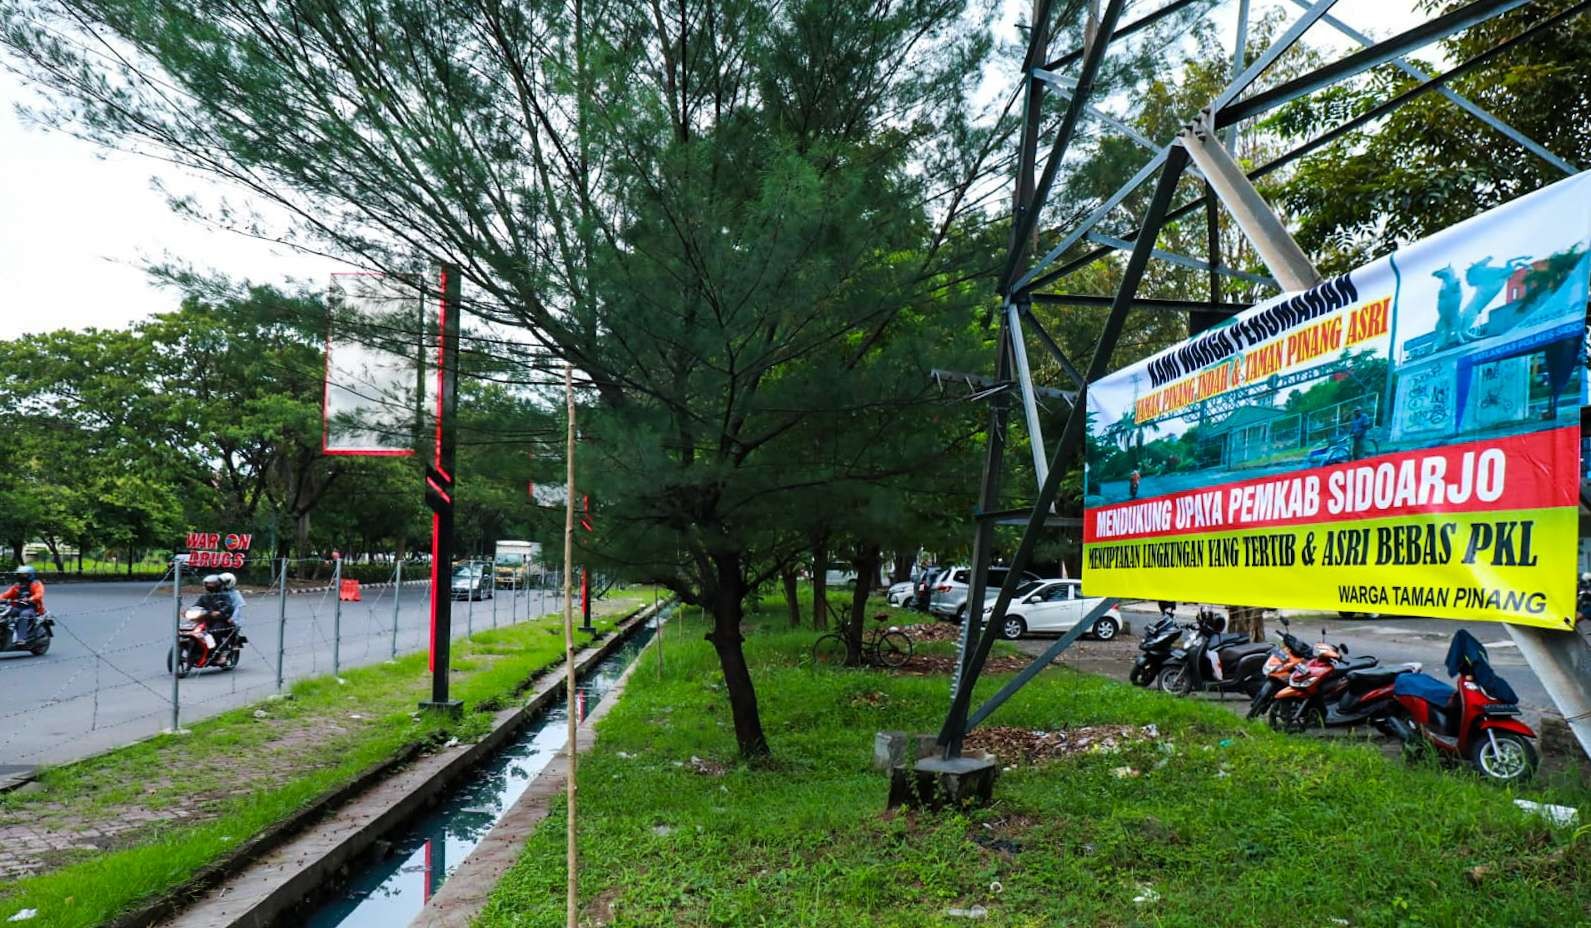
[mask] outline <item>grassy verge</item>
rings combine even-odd
[[[0,921],[28,908],[38,912],[28,926],[94,926],[172,887],[302,807],[414,744],[475,737],[486,731],[493,710],[505,706],[528,677],[563,660],[561,619],[550,616],[457,639],[453,646],[452,696],[464,702],[465,712],[455,721],[416,712],[417,702],[430,694],[425,654],[411,654],[395,662],[344,671],[342,678],[315,678],[294,684],[291,698],[233,711],[196,723],[186,736],[162,736],[87,760],[45,771],[30,791],[0,796],[0,826],[21,825],[84,839],[52,860],[54,869],[0,887]],[[624,613],[653,600],[650,590],[612,595],[601,603],[594,627],[607,632]],[[131,817],[141,824],[121,828]]]
[[[947,911],[985,907],[984,926],[1199,926],[1582,925],[1591,920],[1591,829],[1558,829],[1513,807],[1514,795],[1454,770],[1403,766],[1370,744],[1282,736],[1237,720],[1227,711],[1060,668],[1049,669],[996,714],[993,724],[1050,730],[1108,723],[1157,726],[1158,736],[1126,740],[1117,747],[1006,769],[993,807],[964,814],[884,813],[885,777],[868,769],[874,731],[933,731],[947,703],[946,678],[809,668],[802,659],[814,633],[788,630],[766,612],[746,641],[774,759],[753,768],[736,762],[728,707],[712,652],[692,634],[671,634],[665,672],[636,673],[581,770],[582,923],[634,926],[909,926],[970,924]],[[544,822],[496,891],[477,928],[563,925],[564,823],[560,813]],[[1522,795],[1591,808],[1591,795],[1544,783]]]

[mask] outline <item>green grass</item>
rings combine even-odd
[[[563,660],[561,618],[548,617],[455,640],[451,695],[465,703],[465,714],[453,721],[416,712],[417,702],[430,694],[425,654],[411,654],[395,662],[344,671],[341,684],[331,676],[304,680],[291,687],[292,698],[261,704],[268,717],[256,718],[254,705],[195,723],[189,735],[165,735],[80,762],[44,771],[34,791],[0,795],[0,822],[34,822],[44,828],[65,818],[110,822],[126,810],[193,809],[203,821],[171,821],[124,834],[113,850],[72,854],[56,869],[0,887],[0,921],[25,908],[39,910],[28,928],[75,928],[97,924],[179,883],[268,827],[412,744],[476,737],[487,729],[492,709],[509,704],[516,690],[538,671]],[[611,595],[593,625],[607,632],[623,614],[654,599],[650,590]]]
[[[886,777],[867,768],[875,731],[935,731],[947,701],[945,678],[891,677],[876,671],[817,671],[800,664],[814,633],[784,631],[782,615],[770,611],[746,642],[774,760],[754,767],[736,763],[727,703],[713,654],[695,635],[670,630],[664,675],[644,664],[601,727],[600,739],[580,768],[581,899],[591,923],[631,926],[1224,926],[1583,925],[1591,923],[1591,829],[1559,830],[1514,808],[1511,793],[1456,770],[1406,767],[1370,744],[1287,737],[1242,722],[1224,708],[1169,697],[1056,667],[1042,675],[997,713],[991,723],[1049,729],[1104,722],[1158,725],[1162,737],[1112,753],[1088,754],[1002,773],[993,807],[968,813],[884,815]],[[564,823],[559,802],[495,892],[477,928],[549,928],[563,924]],[[1591,796],[1570,786],[1537,785],[1522,795],[1591,808]],[[976,905],[989,911],[981,923],[945,917],[946,909]],[[693,771],[692,756],[728,765],[722,777]],[[1013,855],[983,848],[973,837],[1016,841]],[[1477,885],[1466,872],[1488,867]]]

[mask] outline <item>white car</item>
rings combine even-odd
[[[1044,581],[1032,587],[1009,605],[999,630],[1003,638],[1016,639],[1029,634],[1056,634],[1068,632],[1091,610],[1101,602],[1101,598],[1083,596],[1080,580],[1063,579]],[[1112,640],[1122,628],[1121,615],[1116,607],[1112,607],[1097,617],[1088,633],[1100,640]],[[993,603],[992,598],[985,607],[985,620],[992,614]]]
[[[886,596],[887,602],[892,606],[905,606],[915,594],[915,583],[909,580],[891,585],[888,589]]]

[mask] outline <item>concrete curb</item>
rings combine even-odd
[[[569,764],[566,752],[560,751],[543,769],[532,784],[431,898],[422,910],[409,924],[409,928],[468,928],[484,908],[501,878],[520,858],[525,843],[538,825],[549,815],[554,802],[567,787]],[[577,753],[586,754],[597,739],[596,727],[621,698],[630,677],[643,664],[643,658],[655,642],[655,638],[640,653],[577,729]]]
[[[528,702],[496,712],[490,732],[479,741],[420,755],[419,746],[357,777],[354,782],[310,806],[146,906],[108,924],[110,928],[146,928],[153,925],[188,928],[268,928],[350,862],[369,849],[387,832],[418,812],[490,754],[558,696],[563,684],[564,666],[561,661],[528,680],[517,696],[532,691]],[[584,672],[612,652],[649,619],[654,606],[634,609],[613,632],[575,655],[577,672]]]

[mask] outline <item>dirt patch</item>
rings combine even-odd
[[[620,894],[620,888],[611,886],[600,893],[585,906],[585,916],[580,923],[600,927],[612,924],[614,917],[613,906]]]
[[[948,675],[953,671],[956,661],[955,656],[914,654],[904,665],[894,670],[895,674],[920,676],[933,675]],[[1014,673],[1026,668],[1033,658],[1022,656],[989,657],[984,668],[984,673]]]
[[[902,626],[902,630],[906,632],[916,642],[957,641],[961,633],[961,628],[959,624],[939,622],[933,622],[914,625]]]
[[[1046,731],[1003,726],[976,729],[965,738],[965,750],[991,753],[1003,764],[1030,764],[1098,751],[1114,751],[1130,743],[1158,738],[1158,729],[1153,725],[1141,726],[1114,724],[1087,726]]]

